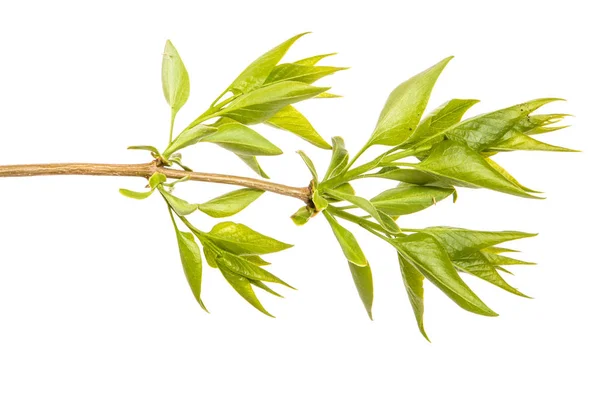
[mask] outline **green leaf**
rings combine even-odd
[[[526,118],[529,114],[545,104],[559,100],[555,98],[543,98],[516,105],[496,111],[471,118],[464,121],[452,127],[445,131],[445,135],[450,139],[455,141],[464,143],[476,151],[481,151],[493,145],[498,142],[517,124],[522,120]]]
[[[158,154],[160,153],[156,147],[152,146],[141,145],[139,146],[130,146],[126,149],[131,150],[142,150],[151,152],[153,154]]]
[[[188,73],[177,51],[171,42],[167,40],[163,54],[162,71],[162,85],[165,98],[172,110],[173,114],[177,113],[181,107],[185,104],[189,96],[190,86]]]
[[[489,150],[494,151],[513,151],[517,150],[534,151],[571,152],[577,152],[579,151],[557,146],[551,145],[540,141],[533,138],[528,135],[521,133],[514,133],[511,138],[496,144],[492,146]]]
[[[521,188],[505,178],[502,174],[495,169],[479,154],[464,144],[450,140],[446,140],[435,145],[427,158],[420,163],[415,165],[417,169],[428,172],[445,179],[452,185],[473,188],[485,188],[505,193],[528,198],[539,198],[530,194]]]
[[[444,247],[451,259],[456,259],[479,251],[482,249],[494,246],[509,241],[536,236],[537,234],[528,233],[516,231],[481,231],[450,227],[443,227],[431,227],[421,230],[422,233],[428,234],[436,238]]]
[[[424,314],[424,290],[423,286],[424,276],[408,261],[404,260],[400,254],[398,254],[398,258],[404,285],[416,319],[418,327],[422,335],[429,341],[430,341],[425,331],[423,318]]]
[[[364,177],[374,177],[388,179],[402,182],[417,185],[426,185],[436,183],[441,180],[433,175],[420,170],[407,169],[403,169],[396,167],[384,167],[376,173],[364,175]]]
[[[346,182],[347,183],[343,183],[335,188],[335,190],[349,195],[355,195],[355,191],[351,184]],[[335,203],[340,202],[340,200],[324,193],[323,198],[327,200],[330,203]]]
[[[266,123],[274,127],[291,132],[299,137],[316,146],[323,149],[331,149],[331,147],[318,133],[306,118],[295,108],[291,105],[285,106],[269,119]]]
[[[323,213],[330,225],[333,231],[335,236],[338,241],[347,260],[352,263],[358,266],[364,267],[368,266],[368,262],[353,234],[345,228],[340,225],[335,218],[326,211]]]
[[[313,193],[311,198],[316,210],[321,211],[325,210],[328,206],[328,200],[324,198],[319,189],[314,189]]]
[[[509,173],[503,168],[490,158],[489,157],[484,159],[489,165],[499,173],[506,179],[523,190],[530,193],[541,193],[540,191],[536,191],[526,187],[518,181]]]
[[[294,63],[285,63],[276,66],[266,80],[264,85],[282,81],[297,81],[310,84],[322,78],[335,73],[339,71],[349,69],[344,67],[320,66],[302,65]]]
[[[263,85],[265,81],[275,66],[276,66],[296,40],[309,32],[307,32],[295,36],[289,39],[265,53],[254,61],[239,75],[229,87],[228,90],[236,92],[247,93]]]
[[[258,299],[250,283],[249,279],[229,271],[225,267],[220,268],[220,270],[224,277],[227,281],[234,289],[238,294],[254,307],[261,312],[266,315],[275,318],[266,310]]]
[[[395,146],[403,143],[412,135],[416,128],[427,105],[432,90],[440,74],[452,57],[448,57],[437,64],[404,82],[397,87],[390,95],[381,113],[375,129],[369,141],[369,145],[386,145]]]
[[[344,141],[342,137],[337,136],[332,138],[333,148],[332,154],[329,166],[325,175],[324,180],[332,179],[338,176],[343,172],[347,165],[349,160],[349,155],[347,150],[346,150]]]
[[[159,186],[158,189],[169,205],[177,214],[181,216],[185,216],[190,214],[197,210],[197,205],[190,204],[186,201],[171,194],[166,191]]]
[[[236,154],[239,158],[255,172],[263,178],[268,179],[270,178],[264,171],[258,162],[257,158],[255,156],[251,156],[243,155]]]
[[[149,185],[151,189],[155,189],[157,187],[161,184],[166,183],[167,179],[165,175],[161,173],[155,172],[149,179]]]
[[[299,226],[306,224],[315,213],[314,209],[310,208],[307,206],[303,206],[290,217],[295,224]]]
[[[297,152],[300,156],[309,170],[313,178],[314,183],[318,185],[318,180],[319,181],[317,172],[313,162],[312,161],[303,151],[297,151]]]
[[[238,255],[261,255],[276,252],[287,249],[293,246],[279,241],[261,234],[244,225],[228,221],[217,224],[213,228],[207,235],[210,240],[217,246],[222,249]]]
[[[278,297],[283,298],[283,296],[275,291],[273,290],[264,283],[263,282],[249,279],[249,282],[253,285],[269,293]]]
[[[484,304],[479,298],[465,283],[458,274],[446,252],[437,240],[431,236],[423,233],[417,233],[408,236],[394,239],[393,244],[398,251],[403,260],[407,261],[412,265],[431,282],[435,285],[457,304],[465,310],[478,314],[488,316],[497,316],[497,314]]]
[[[283,154],[281,150],[269,141],[250,128],[238,123],[231,123],[220,126],[217,131],[202,137],[200,141],[215,143],[222,147],[239,155],[250,156],[270,156]]]
[[[202,266],[202,259],[199,247],[195,241],[193,234],[188,232],[182,232],[175,226],[176,235],[180,253],[181,260],[186,278],[194,296],[203,309],[208,312],[201,298]]]
[[[370,201],[377,209],[393,217],[414,213],[427,208],[433,205],[451,195],[455,189],[402,184],[400,186],[385,191],[374,197]]]
[[[405,147],[419,143],[426,139],[436,135],[454,125],[459,123],[466,111],[479,102],[479,100],[467,99],[452,99],[434,110],[425,117],[419,124],[415,131],[403,145]],[[440,142],[444,138],[440,136],[439,138]]]
[[[388,215],[380,211],[368,200],[357,196],[347,194],[336,190],[326,189],[325,192],[329,195],[341,200],[344,200],[362,209],[372,216],[384,229],[390,233],[395,234],[400,232],[400,229],[392,218]]]
[[[286,106],[298,102],[309,99],[328,90],[330,87],[315,87],[305,83],[289,81],[285,81],[272,84],[258,89],[238,97],[225,108],[211,115],[212,117],[225,116],[244,124],[253,124],[265,122],[270,119]],[[191,126],[197,125],[206,118],[202,116],[192,123]]]
[[[330,53],[326,54],[318,55],[295,61],[294,64],[301,65],[305,65],[312,66],[316,65],[319,61],[327,57],[334,56],[332,55],[337,55],[337,53]]]
[[[241,211],[262,195],[265,192],[257,189],[245,188],[230,192],[215,198],[207,202],[196,205],[199,210],[212,217],[218,218],[231,216]]]
[[[359,266],[349,261],[348,263],[354,283],[360,298],[370,319],[372,320],[372,309],[374,293],[372,273],[370,265],[363,266]]]
[[[268,282],[277,283],[293,289],[294,288],[271,273],[262,268],[252,261],[250,261],[244,257],[233,254],[226,251],[220,251],[216,257],[216,261],[220,269],[225,268],[229,271],[252,280],[258,280]]]
[[[153,193],[153,189],[145,192],[139,192],[126,189],[119,189],[119,191],[122,195],[133,199],[142,200],[147,198]]]
[[[163,155],[167,157],[179,150],[184,148],[195,144],[201,141],[203,137],[204,137],[218,130],[214,127],[200,124],[191,128],[186,129],[180,134],[172,141],[164,152]]]

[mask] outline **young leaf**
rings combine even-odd
[[[228,221],[217,224],[213,228],[206,236],[217,246],[222,249],[238,255],[261,255],[281,251],[289,248],[293,246],[279,241],[261,234],[244,225]]]
[[[314,183],[317,184],[319,181],[317,172],[313,162],[312,161],[303,151],[297,151],[297,152],[300,156],[309,170],[313,178]]]
[[[316,146],[323,149],[331,149],[331,147],[317,132],[307,119],[295,108],[291,105],[287,105],[280,110],[268,120],[266,123],[274,127],[291,132],[299,137]]]
[[[429,173],[419,170],[407,169],[403,169],[395,167],[384,167],[376,173],[363,175],[366,177],[374,177],[388,179],[416,185],[425,185],[437,183],[440,179]]]
[[[325,210],[328,206],[329,202],[328,201],[322,194],[319,189],[314,189],[312,196],[312,201],[314,205],[316,211],[321,211]]]
[[[425,331],[423,318],[424,312],[424,290],[423,285],[424,277],[410,262],[405,260],[398,253],[398,258],[404,285],[416,319],[418,327],[422,335],[429,341],[430,341]]]
[[[139,146],[130,146],[126,149],[131,150],[142,150],[151,152],[153,154],[158,154],[160,153],[156,147],[152,146],[141,145]]]
[[[203,142],[208,142],[215,143],[222,147],[239,155],[250,156],[268,156],[279,155],[283,153],[279,148],[250,128],[238,123],[233,123],[220,126],[216,132],[203,136],[200,140]]]
[[[346,167],[348,163],[349,159],[349,155],[347,150],[346,150],[344,141],[342,137],[337,136],[332,138],[333,150],[329,166],[326,172],[324,179],[325,180],[333,179],[334,178],[341,174]]]
[[[514,177],[498,164],[490,158],[486,156],[485,160],[489,165],[499,173],[506,179],[523,190],[530,193],[541,193],[540,191],[536,191],[526,187],[517,181]]]
[[[347,260],[352,263],[358,266],[364,267],[368,266],[368,262],[353,234],[345,228],[341,226],[329,212],[325,211],[323,213],[330,225],[333,231],[335,236],[338,241]]]
[[[303,206],[290,217],[295,224],[299,226],[306,224],[315,213],[315,210],[307,206]]]
[[[347,194],[336,190],[326,189],[325,192],[335,198],[347,201],[352,204],[357,206],[365,211],[378,221],[377,222],[389,233],[395,234],[401,231],[393,219],[388,215],[380,211],[369,201],[363,198],[356,196]]]
[[[426,107],[432,90],[440,74],[452,57],[448,57],[437,64],[404,82],[397,87],[390,95],[381,113],[375,129],[369,141],[369,145],[376,145],[376,144],[393,146],[401,144],[407,140],[412,134],[417,126]]]
[[[148,198],[153,192],[153,190],[151,190],[144,192],[139,192],[126,189],[119,189],[119,191],[122,195],[132,199],[141,200]]]
[[[190,204],[186,201],[171,194],[166,191],[159,186],[158,189],[169,205],[177,214],[181,216],[185,216],[190,214],[197,210],[197,205]]]
[[[439,133],[460,122],[465,112],[480,100],[466,99],[452,99],[434,110],[425,117],[419,124],[415,131],[403,145],[405,147],[416,144]],[[439,138],[440,142],[444,138],[440,136]]]
[[[166,176],[164,174],[156,172],[149,179],[149,185],[151,189],[155,189],[156,188],[161,184],[165,183],[167,180]]]
[[[473,263],[466,259],[452,261],[458,269],[473,275],[488,282],[509,292],[522,297],[531,298],[529,297],[507,283],[500,275],[495,267],[490,264],[483,264]]]
[[[167,40],[163,54],[162,71],[162,85],[165,98],[172,110],[173,114],[176,114],[189,98],[190,86],[188,73],[177,51],[171,42]]]
[[[266,315],[275,318],[266,310],[258,299],[250,283],[249,279],[229,271],[224,267],[219,267],[220,270],[224,277],[227,281],[234,289],[238,294],[254,307],[261,312]]]
[[[337,55],[337,53],[330,53],[326,54],[318,55],[295,61],[294,64],[301,65],[305,65],[312,66],[316,65],[319,61],[327,57],[334,56],[332,55]]]
[[[264,191],[256,189],[244,188],[222,195],[202,204],[197,205],[198,209],[208,215],[215,218],[228,217],[233,215],[241,211],[262,195]]]
[[[481,231],[450,227],[443,227],[431,227],[421,230],[421,232],[431,235],[443,245],[449,256],[453,259],[460,258],[472,253],[480,251],[482,249],[494,246],[508,241],[536,236],[537,234],[526,233],[517,231]]]
[[[292,63],[284,63],[276,66],[266,80],[265,85],[281,81],[297,81],[309,84],[311,84],[322,78],[335,73],[339,71],[349,69],[344,67],[319,66],[303,65]]]
[[[578,152],[578,151],[558,146],[551,145],[540,141],[533,138],[528,135],[521,133],[514,133],[511,138],[496,144],[489,148],[490,151],[513,151],[517,150],[536,151],[570,152]]]
[[[264,171],[258,162],[257,158],[254,156],[242,155],[236,154],[241,160],[255,172],[263,178],[268,179],[270,178]]]
[[[360,298],[370,319],[372,320],[372,309],[374,293],[372,273],[369,263],[365,266],[359,266],[349,261],[348,262],[353,280]]]
[[[278,112],[286,106],[298,102],[311,98],[328,90],[330,87],[315,87],[301,82],[285,81],[272,84],[255,90],[240,96],[232,102],[225,108],[212,115],[214,117],[221,116],[225,116],[243,124],[253,124],[265,122],[272,118]],[[193,122],[190,127],[195,126],[205,118],[201,117]]]
[[[397,238],[393,240],[394,247],[397,249],[403,260],[410,262],[415,268],[456,303],[465,310],[478,314],[488,316],[497,316],[497,314],[484,304],[479,298],[464,282],[459,276],[446,252],[437,240],[431,236],[423,233],[417,233],[405,237]]]
[[[172,154],[179,150],[197,143],[205,136],[215,132],[218,130],[214,127],[201,124],[185,130],[180,134],[168,145],[167,149],[163,152],[163,156],[168,157]]]
[[[493,145],[503,139],[506,133],[510,131],[519,121],[527,117],[531,112],[548,103],[559,100],[555,98],[544,98],[531,101],[482,115],[466,120],[452,127],[445,131],[445,135],[450,139],[455,141],[464,143],[476,151],[481,151]]]
[[[233,254],[226,251],[222,251],[217,254],[216,261],[220,268],[227,268],[229,271],[249,279],[281,284],[287,287],[294,289],[294,288],[274,275],[262,268],[252,261],[250,261],[244,257]]]
[[[188,232],[182,232],[175,226],[176,235],[180,253],[181,260],[186,278],[194,296],[203,309],[208,312],[201,298],[202,266],[202,260],[199,247],[195,241],[193,234]]]
[[[374,197],[370,201],[377,209],[393,217],[414,213],[427,208],[433,205],[451,195],[455,190],[450,188],[430,187],[405,184],[399,186],[385,191]]]
[[[247,93],[263,85],[263,84],[275,66],[276,66],[296,40],[309,32],[307,32],[295,36],[289,39],[265,53],[254,61],[235,79],[228,89],[235,92]]]
[[[415,165],[417,169],[428,172],[448,180],[449,183],[453,185],[474,188],[485,188],[505,193],[528,198],[539,198],[530,194],[507,179],[490,165],[482,156],[464,144],[450,140],[446,140],[434,146],[429,156],[420,163]]]
[[[249,278],[249,282],[253,285],[273,295],[278,297],[283,298],[283,296],[275,291],[269,287],[264,283],[263,282],[250,279]]]

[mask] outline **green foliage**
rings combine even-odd
[[[528,297],[507,282],[501,274],[510,274],[506,266],[532,264],[505,255],[515,251],[498,245],[535,235],[516,231],[491,232],[439,226],[413,230],[405,226],[404,216],[425,210],[451,196],[457,201],[457,188],[480,188],[527,198],[539,198],[491,158],[499,152],[528,151],[569,152],[573,150],[545,143],[533,137],[564,128],[559,122],[569,115],[557,113],[539,114],[533,113],[556,98],[537,99],[465,119],[464,115],[480,101],[473,99],[451,99],[424,115],[435,83],[452,57],[447,58],[397,86],[389,96],[370,137],[354,157],[350,156],[342,137],[333,137],[331,146],[293,104],[313,98],[337,98],[327,88],[312,85],[318,80],[347,68],[316,65],[333,54],[318,55],[291,62],[281,62],[290,47],[305,34],[299,34],[275,47],[252,62],[203,113],[171,140],[163,152],[152,146],[137,146],[129,148],[149,151],[160,165],[190,169],[182,164],[180,150],[205,143],[213,143],[237,156],[261,177],[268,178],[256,157],[278,155],[283,152],[255,130],[254,125],[263,124],[291,133],[319,148],[331,151],[330,162],[324,173],[319,173],[306,152],[298,151],[311,175],[305,204],[290,217],[296,225],[303,225],[322,212],[348,265],[359,296],[371,319],[374,294],[371,266],[354,234],[339,221],[364,229],[385,242],[397,256],[404,285],[420,331],[428,339],[424,325],[424,291],[434,285],[464,310],[484,316],[497,316],[469,287],[462,276],[469,274],[516,295]],[[233,216],[258,199],[264,191],[256,188],[239,189],[199,204],[193,204],[172,194],[176,184],[188,181],[187,177],[168,183],[165,174],[156,173],[149,180],[149,191],[139,192],[122,189],[121,194],[136,199],[146,199],[157,189],[168,206],[175,230],[184,272],[196,300],[205,308],[201,298],[202,252],[209,267],[218,268],[225,279],[240,296],[262,313],[271,316],[255,294],[254,287],[281,298],[267,283],[292,287],[264,268],[269,264],[261,256],[288,249],[290,245],[262,234],[245,225],[229,221],[219,223],[207,232],[200,231],[186,217],[198,210],[214,218]],[[171,111],[171,133],[175,116],[189,96],[189,79],[187,71],[175,47],[167,41],[163,63],[163,90]],[[356,193],[352,184],[353,180],[377,178],[395,183],[369,200]],[[362,154],[372,146],[387,146],[383,152],[362,164],[354,166]],[[188,228],[189,232],[180,230],[174,215]]]

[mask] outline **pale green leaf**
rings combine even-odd
[[[294,64],[303,65],[313,66],[315,65],[321,60],[328,57],[335,55],[337,55],[337,53],[329,53],[327,54],[323,54],[310,57],[295,61]]]
[[[475,259],[469,257],[453,261],[454,265],[460,270],[466,272],[486,281],[509,292],[519,296],[529,298],[529,297],[507,283],[499,274],[495,266],[490,263],[485,262],[481,262],[479,258]]]
[[[428,172],[445,179],[452,185],[473,188],[485,188],[505,193],[528,198],[539,198],[530,194],[521,188],[505,178],[502,174],[495,169],[479,154],[464,144],[450,140],[446,140],[435,145],[427,158],[420,163],[415,165],[417,169]]]
[[[411,169],[404,169],[396,167],[384,167],[376,173],[363,175],[365,177],[372,177],[388,179],[407,183],[417,185],[427,185],[436,183],[440,181],[437,177],[424,171]]]
[[[226,251],[220,251],[216,257],[216,261],[220,269],[225,268],[229,271],[252,280],[258,280],[266,282],[277,283],[293,289],[293,287],[271,273],[262,268],[252,261],[250,261],[244,257],[233,254]]]
[[[511,138],[493,145],[489,150],[492,151],[513,151],[517,150],[534,151],[571,152],[578,152],[578,151],[567,148],[556,146],[539,141],[528,135],[521,133],[514,133]]]
[[[372,309],[374,294],[373,281],[371,269],[370,265],[363,266],[359,266],[349,261],[348,263],[354,283],[360,298],[370,319],[372,320]]]
[[[239,158],[255,172],[260,176],[263,178],[268,179],[270,178],[265,172],[262,168],[258,162],[257,158],[254,156],[242,155],[236,154]]]
[[[437,64],[404,82],[397,87],[390,95],[381,113],[375,129],[369,141],[370,146],[375,144],[395,146],[403,143],[412,135],[416,128],[426,107],[433,88],[440,74],[452,57],[448,57]]]
[[[244,209],[261,196],[265,192],[261,190],[248,188],[244,188],[230,192],[210,200],[210,201],[203,203],[197,205],[198,209],[208,215],[215,218],[228,217],[238,213]]]
[[[306,118],[295,108],[291,105],[287,105],[280,110],[268,120],[266,123],[277,128],[288,131],[316,146],[323,149],[331,149],[331,147],[318,133]]]
[[[153,193],[153,189],[145,192],[139,192],[126,189],[119,189],[119,191],[122,195],[133,199],[142,200],[147,198]]]
[[[315,210],[307,206],[303,206],[290,217],[295,224],[299,226],[306,224],[315,213]]]
[[[215,245],[222,249],[235,254],[244,255],[261,255],[276,252],[287,249],[293,246],[279,241],[259,233],[244,225],[228,221],[220,223],[214,226],[212,230],[206,235]]]
[[[328,206],[329,203],[327,199],[323,197],[322,192],[318,189],[314,189],[311,199],[313,203],[315,208],[317,211],[321,211],[325,210]]]
[[[130,146],[126,149],[131,150],[142,150],[151,152],[153,154],[158,154],[160,153],[156,147],[152,146],[142,145],[138,145],[140,146]]]
[[[173,113],[177,113],[187,100],[189,96],[190,89],[190,85],[188,73],[177,51],[169,40],[166,43],[163,55],[162,68],[162,85],[165,98],[171,108]]]
[[[353,234],[345,228],[340,225],[335,218],[326,211],[323,213],[330,225],[333,231],[335,236],[338,241],[345,256],[348,261],[359,266],[365,267],[368,266],[368,262]]]
[[[274,317],[264,307],[258,299],[254,291],[248,278],[239,275],[229,271],[226,267],[220,267],[220,270],[224,277],[227,281],[234,289],[238,294],[254,307],[261,312],[270,317]]]
[[[322,78],[335,73],[339,71],[349,69],[344,67],[320,66],[302,65],[294,63],[284,63],[276,66],[266,80],[265,85],[281,81],[297,81],[309,84],[311,84]]]
[[[275,291],[269,287],[264,283],[262,281],[258,281],[249,279],[249,282],[253,285],[269,293],[278,297],[283,298],[283,296]]]
[[[422,335],[429,341],[430,341],[425,331],[424,324],[424,290],[423,286],[424,276],[419,272],[417,268],[408,261],[404,260],[400,254],[398,254],[398,258],[404,285],[416,319],[418,327]]]
[[[175,196],[163,189],[159,185],[158,189],[169,205],[177,214],[181,216],[185,216],[190,214],[197,210],[197,206],[189,203],[183,199],[179,198]]]
[[[407,261],[412,265],[431,282],[435,285],[457,304],[465,310],[478,314],[488,316],[497,316],[497,314],[484,304],[479,298],[466,284],[459,276],[445,250],[437,240],[431,236],[423,233],[417,233],[408,236],[394,239],[393,244],[398,251],[403,260]]]
[[[404,184],[399,186],[385,191],[374,197],[370,201],[377,209],[391,216],[399,216],[418,212],[431,206],[451,195],[455,189],[447,188],[433,187]]]
[[[186,278],[194,296],[197,301],[204,310],[208,312],[201,298],[202,266],[202,259],[200,249],[194,238],[194,234],[187,232],[181,232],[175,225],[175,228],[180,255],[181,260]]]
[[[167,180],[166,176],[164,174],[156,172],[149,179],[149,185],[151,189],[154,189],[161,184],[165,183]]]
[[[180,134],[170,143],[165,151],[164,150],[163,156],[168,157],[175,152],[186,147],[193,145],[201,141],[204,136],[208,135],[218,130],[214,127],[200,124],[199,125],[189,128],[185,130]]]
[[[231,123],[220,126],[217,131],[204,136],[200,140],[203,142],[208,142],[215,143],[222,147],[239,155],[250,156],[270,156],[283,154],[281,150],[269,141],[252,129],[239,123]]]
[[[297,152],[300,156],[309,170],[313,178],[312,180],[317,185],[319,181],[317,172],[313,162],[312,161],[303,151],[297,151]]]
[[[337,136],[332,138],[333,148],[331,159],[323,181],[327,180],[332,179],[340,175],[345,169],[349,161],[349,155],[347,150],[346,150],[344,141],[342,137]]]

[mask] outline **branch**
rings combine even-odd
[[[139,164],[105,164],[83,163],[38,164],[26,165],[0,165],[0,177],[20,177],[54,175],[82,175],[105,176],[125,176],[149,178],[156,172],[164,174],[167,178],[176,179],[187,177],[193,181],[197,181],[233,185],[257,189],[299,199],[309,205],[311,198],[310,187],[292,187],[281,184],[245,177],[209,173],[191,172],[163,167],[154,162]]]

